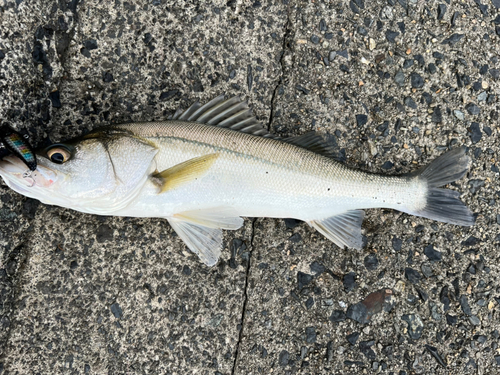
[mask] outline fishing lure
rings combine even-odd
[[[2,125],[0,128],[0,159],[11,154],[13,154],[22,160],[31,171],[35,171],[37,167],[36,157],[31,146],[28,141],[29,137],[28,135],[22,135],[8,125]]]

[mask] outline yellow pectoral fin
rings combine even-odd
[[[191,159],[176,165],[168,169],[153,175],[153,177],[160,180],[160,194],[178,187],[186,183],[191,182],[205,175],[218,157],[218,154],[210,154]]]

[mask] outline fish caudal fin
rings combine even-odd
[[[364,211],[360,210],[351,210],[341,214],[321,220],[310,221],[309,224],[326,237],[337,245],[342,248],[346,246],[350,248],[361,249],[363,240],[362,239],[361,226],[364,216]]]
[[[472,213],[459,199],[460,193],[440,187],[463,177],[469,169],[470,159],[465,153],[465,147],[461,147],[450,151],[439,157],[432,162],[427,166],[412,175],[427,183],[427,188],[426,203],[424,207],[416,210],[406,210],[405,212],[413,215],[420,216],[439,221],[464,226],[472,226],[475,222],[475,218]]]

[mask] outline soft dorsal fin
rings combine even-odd
[[[153,177],[160,180],[160,194],[173,189],[179,186],[197,179],[201,177],[206,173],[216,160],[218,158],[218,154],[210,154],[191,159],[176,165],[159,173],[154,174]]]
[[[257,120],[246,102],[244,102],[237,96],[226,99],[224,95],[220,95],[204,105],[196,102],[183,112],[179,108],[172,117],[172,120],[197,122],[231,129],[250,134],[266,137],[276,138]]]
[[[339,159],[335,151],[335,144],[332,142],[324,139],[324,137],[316,132],[312,131],[299,136],[280,139],[283,141],[309,150],[314,152],[337,160]]]
[[[338,215],[321,220],[314,220],[309,222],[313,227],[337,245],[342,248],[346,246],[350,248],[361,249],[362,247],[362,239],[361,226],[364,216],[364,211],[360,210],[350,210]]]

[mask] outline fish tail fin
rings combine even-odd
[[[475,222],[475,218],[471,211],[459,200],[460,193],[452,190],[440,188],[442,186],[462,178],[468,170],[470,162],[470,158],[465,153],[465,146],[451,150],[433,161],[427,166],[412,174],[422,182],[426,182],[427,187],[426,200],[424,206],[411,210],[404,211],[410,214],[457,225],[466,226],[472,226]]]

